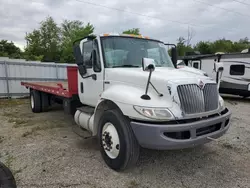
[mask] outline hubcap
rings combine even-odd
[[[118,133],[116,129],[112,123],[108,122],[103,126],[102,133],[102,145],[106,153],[110,158],[114,159],[119,155],[120,147],[120,143]]]
[[[31,100],[30,98],[31,102],[31,106],[33,110],[34,107],[34,98],[32,94],[31,96]]]

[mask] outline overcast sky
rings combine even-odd
[[[58,24],[64,19],[75,20],[75,19],[83,21],[84,23],[91,22],[95,27],[95,33],[119,32],[131,28],[140,28],[142,34],[154,38],[160,39],[166,42],[172,42],[176,43],[176,39],[180,36],[187,36],[189,26],[195,33],[192,43],[202,40],[215,40],[224,37],[233,40],[237,40],[244,37],[250,37],[250,0],[237,0],[246,4],[239,3],[232,0],[139,0],[61,0],[0,0],[0,39],[12,40],[19,46],[25,46],[25,32],[30,32],[34,29],[39,27],[39,22],[43,20],[49,15],[53,17]],[[85,2],[93,3],[101,6],[96,6]],[[109,9],[102,6],[113,7],[113,9]],[[114,10],[119,9],[125,10],[125,12]],[[210,6],[204,3],[212,4],[214,6]],[[229,13],[226,9],[233,11]],[[131,12],[140,14],[141,15],[133,14]]]

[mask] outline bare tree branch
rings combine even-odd
[[[195,35],[195,32],[192,28],[188,27],[188,34],[187,38],[186,43],[187,46],[191,45],[191,41]]]

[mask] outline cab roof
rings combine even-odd
[[[161,42],[162,41],[155,39],[147,37],[149,36],[140,35],[130,34],[126,34],[112,33],[106,33],[98,35],[101,37],[119,36],[124,37],[129,37],[140,38],[153,40]]]
[[[162,41],[156,39],[150,38],[147,36],[139,35],[131,34],[127,34],[111,33],[106,33],[98,35],[101,37],[108,37],[117,36],[124,37],[139,38],[151,40],[163,43]],[[96,38],[96,35],[88,35],[90,36],[86,36],[82,38],[80,38],[74,41],[73,44],[74,45],[78,42],[84,39],[92,40]]]

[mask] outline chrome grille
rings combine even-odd
[[[203,90],[204,95],[205,107],[205,111],[210,111],[214,110],[218,108],[219,96],[218,90],[217,88],[217,84],[206,84]]]
[[[203,89],[201,89],[198,85],[194,84],[182,85],[178,86],[177,89],[181,105],[182,110],[187,114],[192,114],[205,112],[209,111],[216,110],[218,106],[218,94],[217,85],[215,84],[210,84],[210,83],[205,85]]]

